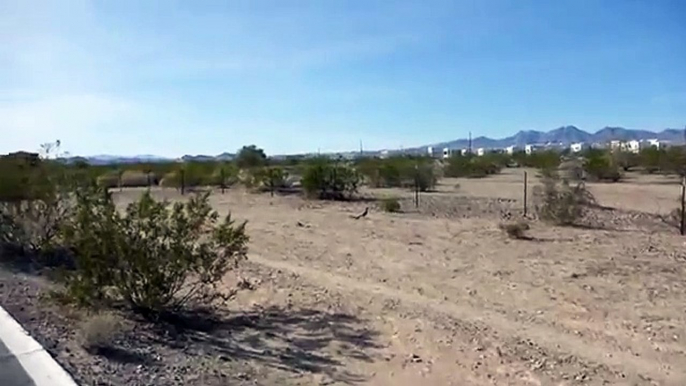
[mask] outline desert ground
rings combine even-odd
[[[295,385],[686,385],[686,238],[657,217],[674,209],[680,192],[678,182],[667,177],[632,175],[624,183],[588,185],[602,207],[594,210],[585,226],[557,228],[531,218],[530,240],[509,239],[497,226],[502,222],[522,217],[523,169],[507,169],[500,175],[483,179],[443,179],[435,192],[421,193],[419,208],[415,208],[412,192],[396,189],[362,190],[367,199],[354,202],[309,201],[295,195],[254,194],[238,188],[212,194],[213,205],[222,215],[230,212],[236,220],[248,220],[249,258],[225,279],[225,288],[243,288],[225,308],[222,320],[163,336],[153,327],[136,324],[121,345],[131,350],[124,359],[91,358],[73,342],[77,316],[55,315],[47,305],[35,311],[24,302],[41,302],[35,277],[14,277],[15,283],[0,286],[0,301],[84,384]],[[383,213],[371,197],[400,197],[402,213]],[[133,189],[113,193],[119,206],[134,200],[142,191]],[[185,198],[173,189],[156,189],[153,194],[173,201]],[[529,189],[537,185],[536,172],[529,170]],[[367,206],[371,211],[365,218],[352,219]],[[191,323],[204,319],[202,315],[190,315]]]

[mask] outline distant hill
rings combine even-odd
[[[528,144],[561,144],[565,146],[575,142],[596,143],[606,143],[612,140],[636,140],[657,139],[677,144],[685,144],[684,129],[667,129],[657,132],[642,130],[635,130],[618,127],[606,127],[594,133],[587,132],[574,126],[563,126],[547,132],[531,130],[521,131],[509,137],[496,139],[480,136],[472,139],[472,148],[502,148],[513,146],[523,147]],[[67,162],[85,161],[94,165],[122,163],[165,162],[186,161],[207,161],[216,160],[227,161],[235,159],[235,154],[226,152],[215,156],[209,155],[185,155],[177,159],[173,159],[151,155],[140,155],[129,157],[106,155],[100,155],[88,157],[71,157],[64,160]],[[402,149],[388,149],[389,154],[425,154],[427,147],[433,147],[436,152],[443,148],[462,149],[469,147],[469,139],[457,139],[418,147]],[[345,158],[351,158],[361,155],[355,151],[336,153]],[[371,156],[379,155],[381,151],[365,151],[364,155]],[[285,159],[287,155],[271,155],[277,159]],[[309,154],[300,154],[300,156],[316,156],[316,152]]]
[[[574,126],[564,126],[547,132],[535,131],[521,131],[512,136],[499,139],[494,139],[481,136],[472,139],[472,148],[504,148],[510,146],[517,146],[522,147],[528,144],[543,144],[547,143],[568,145],[575,142],[596,143],[603,143],[613,140],[620,140],[624,141],[633,140],[657,139],[674,143],[684,143],[684,130],[676,129],[668,129],[658,132],[643,130],[634,130],[617,127],[606,127],[594,133],[587,132]],[[409,150],[425,149],[430,146],[436,149],[448,148],[455,149],[469,148],[469,139],[459,139],[415,148]]]

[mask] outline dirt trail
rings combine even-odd
[[[550,350],[561,350],[591,363],[604,364],[622,372],[630,379],[635,379],[640,376],[647,377],[666,385],[683,385],[686,380],[686,373],[681,369],[674,369],[676,373],[668,374],[659,370],[661,364],[598,344],[590,345],[568,334],[538,325],[526,325],[507,319],[487,310],[473,308],[467,305],[459,305],[411,293],[404,292],[376,283],[365,282],[283,261],[276,261],[252,254],[250,258],[254,262],[265,265],[271,268],[295,273],[326,287],[338,290],[371,294],[408,303],[415,307],[426,309],[441,314],[446,314],[459,320],[486,325],[503,335],[535,341],[539,345]]]
[[[686,256],[682,237],[664,230],[645,229],[637,223],[627,223],[624,229],[583,229],[551,227],[535,222],[530,232],[535,241],[509,240],[498,228],[501,206],[512,202],[476,199],[446,191],[424,195],[422,203],[429,206],[425,212],[381,213],[370,203],[333,203],[306,201],[296,197],[271,197],[237,191],[213,197],[213,205],[222,213],[232,212],[234,219],[247,219],[250,238],[250,264],[256,268],[255,277],[279,278],[278,284],[265,284],[245,300],[245,305],[268,303],[297,307],[304,305],[361,316],[377,334],[381,355],[367,362],[344,356],[333,349],[327,352],[365,380],[356,382],[377,385],[511,384],[516,385],[686,385],[686,313],[682,302],[686,295]],[[373,209],[365,219],[353,220],[349,215],[361,213],[367,205]],[[327,384],[327,380],[314,377],[301,384]],[[168,198],[177,199],[172,191],[164,193]]]

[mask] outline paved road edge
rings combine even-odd
[[[19,362],[26,372],[32,379],[36,386],[78,386],[72,378],[36,340],[32,338],[29,334],[7,311],[0,307],[0,339]]]

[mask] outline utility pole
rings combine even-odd
[[[363,144],[361,139],[360,142],[360,155],[363,155]]]
[[[468,147],[468,154],[472,155],[472,134],[470,130],[469,134]]]

